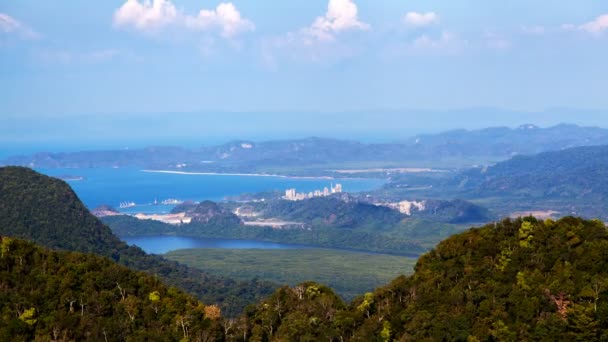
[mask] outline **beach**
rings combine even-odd
[[[189,172],[183,171],[161,170],[141,170],[142,172],[153,173],[177,174],[186,175],[195,175],[218,176],[233,176],[256,177],[271,177],[291,179],[326,179],[330,180],[335,178],[334,177],[328,176],[290,176],[274,174],[245,173],[226,173],[204,172]]]

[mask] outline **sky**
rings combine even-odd
[[[76,141],[101,144],[113,141],[157,140],[162,143],[212,141],[238,137],[261,138],[313,135],[378,139],[456,128],[477,128],[487,125],[515,125],[529,122],[545,126],[563,122],[608,126],[608,2],[604,0],[512,0],[508,1],[370,0],[234,0],[228,3],[211,0],[126,0],[78,1],[0,0],[0,143],[15,144]]]

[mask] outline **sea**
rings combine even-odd
[[[310,178],[296,178],[272,176],[234,175],[185,174],[148,172],[134,168],[80,168],[78,169],[36,169],[42,173],[50,176],[61,177],[67,177],[67,182],[88,208],[93,209],[101,205],[109,205],[124,213],[130,214],[137,213],[168,213],[176,205],[155,205],[155,200],[158,204],[167,199],[175,199],[181,201],[200,201],[205,200],[222,201],[231,196],[235,196],[245,193],[254,193],[277,190],[282,192],[293,187],[299,192],[309,192],[329,187],[333,184],[340,183],[344,192],[358,192],[376,189],[382,187],[386,181],[381,179],[348,178],[342,179]],[[128,208],[119,208],[122,202],[133,202],[135,206]]]

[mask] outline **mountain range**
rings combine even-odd
[[[262,142],[246,141],[235,141],[220,145],[189,148],[163,146],[134,149],[61,153],[42,152],[26,156],[14,156],[1,161],[0,165],[16,165],[42,168],[132,167],[187,171],[228,172],[275,172],[279,173],[308,172],[328,174],[330,169],[348,166],[374,167],[395,166],[428,166],[461,167],[507,159],[515,155],[525,155],[580,146],[608,144],[608,129],[563,124],[543,129],[533,125],[523,125],[517,128],[497,127],[478,130],[455,130],[437,134],[416,136],[391,143],[366,144],[361,142],[319,138]]]

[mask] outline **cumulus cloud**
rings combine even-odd
[[[439,21],[439,16],[434,12],[419,13],[417,12],[408,12],[403,16],[403,21],[407,26],[416,27],[420,27],[429,26],[435,24]]]
[[[177,8],[170,0],[144,0],[141,2],[138,0],[128,0],[114,13],[114,24],[118,27],[129,27],[144,32],[156,32],[169,27],[175,27],[198,32],[219,32],[222,37],[229,38],[234,37],[242,33],[255,30],[255,26],[252,22],[244,18],[235,6],[231,3],[221,3],[214,9],[201,9],[197,15],[190,15]]]
[[[261,40],[261,60],[264,67],[272,70],[277,69],[280,60],[285,59],[297,62],[309,62],[322,64],[333,63],[356,55],[360,50],[360,41],[354,42],[358,37],[349,36],[338,39],[340,35],[348,32],[367,31],[372,27],[358,18],[358,6],[351,0],[329,0],[325,14],[316,18],[311,25],[279,36],[265,38]]]
[[[599,34],[605,32],[603,31],[608,31],[608,14],[605,14],[598,17],[594,20],[592,21],[579,26],[579,29],[587,32],[593,34]]]
[[[221,35],[228,38],[235,36],[241,33],[254,30],[255,28],[254,24],[250,21],[243,18],[235,6],[231,3],[220,3],[215,10],[201,10],[196,17],[186,17],[186,25],[192,29],[207,30],[216,27],[221,30]]]
[[[39,34],[29,28],[17,20],[10,16],[4,13],[0,13],[0,33],[7,34],[13,34],[26,39],[35,39],[39,37]]]
[[[311,26],[302,30],[301,33],[319,41],[331,41],[335,39],[335,35],[345,31],[358,30],[366,30],[370,29],[370,25],[359,20],[358,15],[358,6],[351,0],[329,0],[327,11],[324,16],[317,17]]]
[[[170,1],[166,0],[153,0],[153,2],[146,0],[142,3],[137,0],[128,0],[114,13],[114,22],[116,26],[131,26],[139,30],[145,31],[158,29],[176,22],[178,15],[178,11]]]

